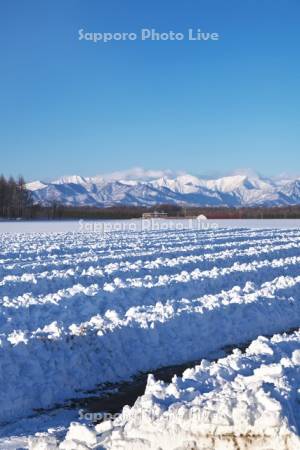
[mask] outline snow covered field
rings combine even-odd
[[[130,220],[109,220],[89,221],[67,220],[21,221],[0,221],[0,233],[5,233],[9,232],[18,233],[32,233],[36,232],[40,233],[55,232],[81,232],[83,225],[87,228],[91,226],[96,232],[96,228],[101,226],[114,229],[115,225],[122,225],[125,229],[133,225],[138,229],[142,229],[142,223],[141,219],[134,219]],[[218,219],[217,221],[209,220],[206,222],[210,225],[216,223],[219,228],[268,228],[300,228],[300,219]],[[193,228],[197,228],[195,222],[188,219],[170,219],[164,220],[159,220],[167,227],[181,227],[186,229]]]
[[[128,380],[139,372],[150,372],[156,368],[205,358],[227,346],[239,346],[262,335],[269,336],[300,327],[300,229],[271,228],[251,229],[231,228],[195,230],[187,228],[183,230],[102,233],[80,232],[0,234],[0,299],[0,387],[0,434],[0,449],[27,448],[19,424],[27,418],[38,415],[37,410],[52,408],[84,393],[102,383]],[[165,386],[150,377],[146,393],[131,410],[127,408],[109,432],[96,438],[95,432],[71,426],[68,442],[61,444],[62,449],[105,448],[158,448],[157,437],[161,435],[163,449],[196,448],[191,442],[199,440],[199,426],[206,422],[210,440],[213,434],[231,436],[237,433],[267,435],[269,431],[286,436],[289,447],[256,447],[261,448],[293,448],[299,423],[296,406],[299,399],[300,336],[296,333],[268,341],[261,339],[252,344],[244,356],[237,351],[218,363],[205,364],[185,372],[183,379]],[[31,449],[54,449],[49,442],[32,441]],[[228,437],[228,447],[214,446],[204,439],[202,448],[233,448]],[[72,436],[84,438],[86,447],[72,443]],[[5,431],[14,429],[16,438],[6,440]],[[191,416],[191,421],[186,420],[186,408]]]

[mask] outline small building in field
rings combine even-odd
[[[162,212],[154,211],[152,212],[147,212],[142,214],[142,219],[147,219],[160,218],[164,218],[168,217],[168,214],[166,212]]]

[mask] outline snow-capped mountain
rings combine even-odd
[[[204,179],[193,175],[172,173],[171,171],[147,171],[139,168],[124,172],[116,172],[110,175],[100,175],[95,177],[67,176],[49,183],[37,181],[26,184],[35,202],[45,205],[49,205],[55,202],[65,205],[74,206],[93,206],[104,207],[116,205],[141,205],[172,204],[206,206],[226,206],[230,207],[249,206],[275,206],[300,204],[300,179],[296,178],[274,179],[267,178],[254,174],[238,174],[212,179]]]

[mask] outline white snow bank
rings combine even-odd
[[[76,423],[72,424],[65,440],[58,445],[60,450],[96,449],[141,450],[146,449],[177,450],[181,449],[208,450],[267,450],[295,450],[300,448],[299,428],[300,424],[299,401],[300,369],[300,330],[291,335],[276,335],[271,339],[260,337],[251,343],[244,353],[236,349],[232,355],[212,363],[205,360],[199,366],[186,370],[181,378],[174,376],[170,385],[157,380],[150,374],[144,395],[137,399],[133,407],[124,407],[122,414],[112,423],[103,423],[91,428]],[[47,444],[47,437],[42,443]],[[35,447],[31,444],[31,450]]]

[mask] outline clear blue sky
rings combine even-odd
[[[91,175],[138,166],[155,169],[166,168],[194,173],[227,172],[237,168],[251,168],[268,175],[284,172],[299,172],[300,104],[300,4],[299,0],[106,0],[0,0],[1,93],[0,116],[1,172],[7,175],[21,173],[28,179],[48,179],[67,174]],[[114,42],[110,44],[94,44],[78,40],[78,29],[102,32],[137,32],[144,27],[185,32],[190,27],[221,33],[220,42]]]

